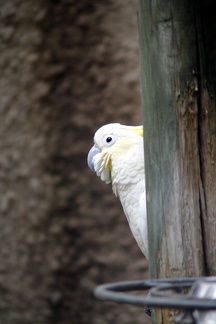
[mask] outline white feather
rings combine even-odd
[[[95,170],[98,176],[106,183],[112,183],[112,188],[115,195],[119,197],[125,214],[127,218],[130,228],[137,243],[144,255],[148,258],[147,220],[146,211],[146,197],[145,184],[144,161],[144,149],[143,138],[139,133],[141,127],[136,127],[126,126],[119,124],[109,124],[102,127],[96,132],[94,140],[96,145],[101,149],[101,153],[96,154],[93,160]],[[107,143],[106,141],[107,137],[114,138],[113,143]]]

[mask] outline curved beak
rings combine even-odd
[[[93,161],[93,157],[97,154],[101,152],[101,148],[100,150],[95,144],[90,150],[88,154],[87,161],[87,163],[90,169],[94,172],[95,172],[95,170]]]

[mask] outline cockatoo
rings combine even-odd
[[[133,235],[139,247],[148,260],[147,218],[146,211],[146,196],[145,183],[144,160],[143,126],[127,126],[116,123],[112,123],[103,126],[96,131],[94,138],[94,145],[89,152],[87,160],[89,168],[93,171],[107,184],[111,183],[114,194],[119,198]]]

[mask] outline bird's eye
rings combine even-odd
[[[104,145],[105,147],[109,147],[113,145],[114,144],[116,140],[115,136],[111,135],[107,135],[109,136],[104,137]]]
[[[106,142],[109,143],[112,141],[112,137],[110,136],[106,138]]]

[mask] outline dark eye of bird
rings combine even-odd
[[[107,143],[110,143],[112,141],[112,137],[107,137],[106,140]]]

